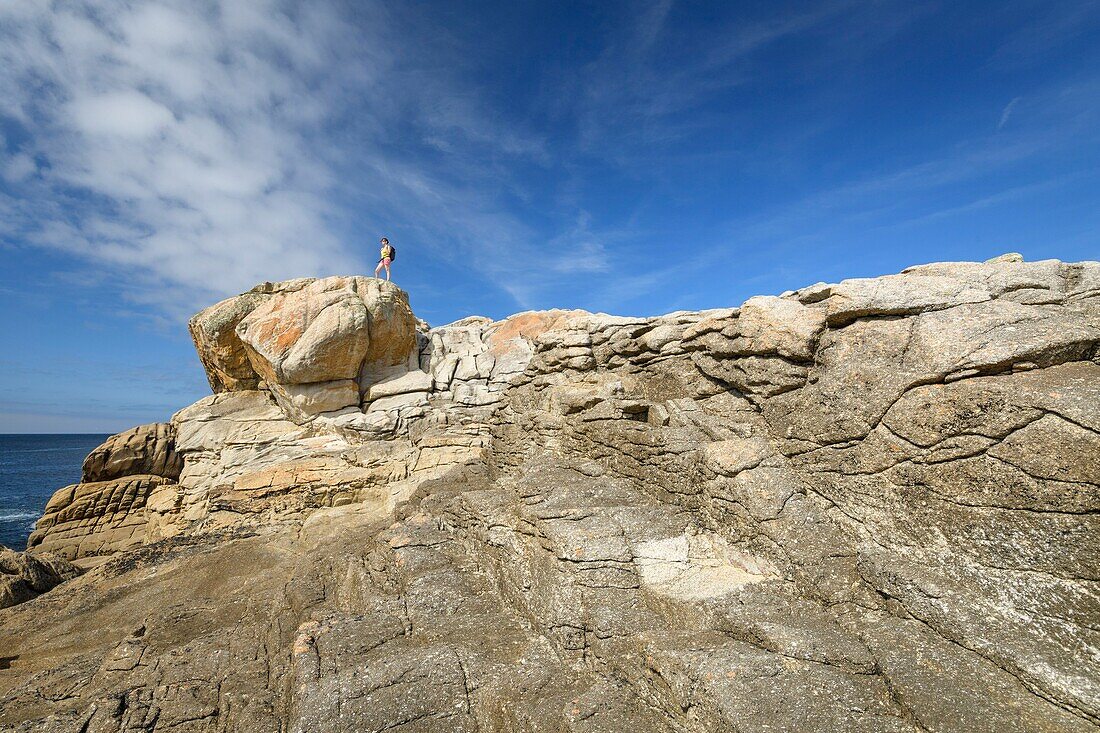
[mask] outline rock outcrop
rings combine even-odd
[[[391,374],[395,367],[418,367],[417,324],[408,303],[407,295],[389,282],[367,277],[331,277],[319,280],[301,280],[261,285],[249,292],[221,302],[197,314],[190,322],[190,330],[214,392],[249,390],[264,386],[293,420],[304,423],[317,414],[359,405],[361,394],[370,384]]]
[[[1079,731],[1100,729],[1100,563],[1100,263],[1027,262],[1010,255],[990,262],[926,264],[893,276],[816,285],[726,309],[640,319],[565,310],[522,314],[500,321],[474,317],[432,330],[416,321],[402,290],[361,277],[269,283],[196,315],[190,327],[215,394],[179,411],[169,423],[118,435],[88,457],[83,482],[55,494],[31,541],[93,569],[0,615],[0,731],[94,731]]]
[[[27,552],[18,552],[0,545],[0,610],[29,600],[80,574],[80,568],[62,558],[48,554],[37,555]]]
[[[82,482],[108,481],[137,474],[154,475],[173,480],[177,480],[182,469],[182,462],[174,447],[175,436],[173,426],[167,423],[156,423],[137,427],[113,436],[87,456],[82,467]]]
[[[183,468],[183,462],[175,447],[175,427],[169,423],[156,423],[137,427],[111,437],[89,454],[84,462],[81,483],[59,489],[49,501],[28,542],[28,548],[39,552],[51,552],[85,566],[97,563],[95,559],[139,546],[150,538],[148,517],[156,508],[174,505],[178,491],[176,482]]]

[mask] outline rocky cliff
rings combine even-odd
[[[0,731],[311,731],[1100,731],[1100,263],[1024,262],[1010,255],[991,262],[926,264],[893,276],[816,285],[734,308],[642,319],[569,311],[525,313],[498,322],[474,317],[432,330],[414,317],[405,293],[389,283],[357,277],[267,283],[196,314],[189,327],[215,393],[159,423],[116,435],[87,458],[81,483],[56,492],[27,548],[85,568],[84,574],[0,614]]]

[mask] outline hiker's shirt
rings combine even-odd
[[[388,244],[380,249],[380,261],[383,261],[391,257],[391,248]]]

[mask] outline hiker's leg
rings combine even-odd
[[[374,275],[376,278],[380,276],[380,272],[383,267],[383,263],[380,261],[376,267],[374,273]]]
[[[386,278],[388,282],[391,278],[390,266],[388,263],[385,265],[386,277]]]

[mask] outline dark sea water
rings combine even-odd
[[[81,466],[85,456],[106,439],[107,435],[67,435],[0,435],[0,544],[18,550],[25,549],[27,538],[50,497],[56,489],[80,481]]]

